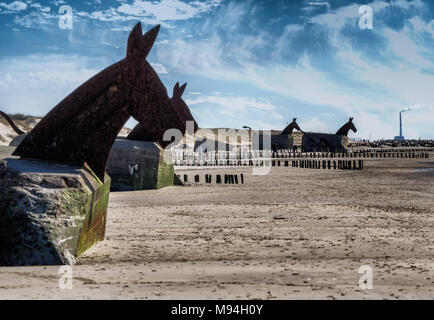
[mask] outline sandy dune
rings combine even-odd
[[[63,299],[288,299],[365,299],[434,298],[434,171],[417,169],[423,167],[434,167],[432,160],[406,159],[365,160],[365,171],[331,171],[273,167],[271,173],[265,176],[252,176],[249,168],[232,168],[178,171],[191,174],[210,174],[223,173],[245,173],[245,185],[207,185],[203,183],[186,187],[170,187],[165,189],[111,194],[106,239],[87,251],[73,268],[73,290],[59,290],[59,267],[22,267],[0,268],[0,298]],[[361,290],[358,285],[360,275],[358,270],[364,264],[373,268],[373,289]]]

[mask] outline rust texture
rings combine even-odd
[[[128,40],[126,57],[105,69],[87,81],[69,95],[49,112],[34,128],[17,148],[14,154],[22,157],[53,161],[61,163],[82,165],[85,161],[103,182],[107,159],[111,148],[118,134],[130,116],[146,126],[149,134],[156,137],[162,136],[166,129],[171,128],[185,129],[185,122],[180,117],[170,101],[166,89],[151,65],[146,61],[146,57],[151,49],[159,31],[158,25],[143,35],[140,22],[130,32]]]
[[[178,81],[173,88],[173,95],[170,101],[171,104],[176,111],[177,116],[182,120],[184,124],[184,128],[179,128],[184,134],[186,129],[186,121],[194,121],[194,132],[196,132],[198,128],[197,122],[196,122],[191,113],[190,110],[182,98],[182,95],[188,83],[186,83],[180,87]],[[146,141],[154,141],[158,142],[161,146],[165,147],[172,141],[163,141],[163,135],[156,135],[152,134],[151,129],[153,125],[151,120],[146,123],[141,122],[134,128],[128,136],[127,139],[131,140]]]

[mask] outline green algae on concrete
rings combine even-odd
[[[168,186],[173,186],[174,184],[174,168],[173,164],[169,164],[164,161],[162,156],[161,158],[160,156],[160,160],[158,168],[157,189],[159,189]]]
[[[174,169],[173,164],[165,162],[163,158],[164,154],[164,150],[157,143],[153,142],[134,141],[123,139],[117,139],[112,148],[107,165],[107,172],[110,176],[112,180],[111,187],[112,191],[129,191],[151,189],[157,189],[174,185]]]
[[[106,175],[105,182],[102,184],[99,180],[100,186],[89,198],[87,206],[87,213],[80,234],[77,251],[77,256],[79,256],[97,242],[103,240],[105,235],[105,231],[109,198],[111,179]]]
[[[87,166],[81,167],[70,166],[44,162],[19,159],[8,158],[1,161],[7,162],[7,170],[2,170],[0,180],[0,213],[0,265],[42,265],[71,264],[75,263],[77,257],[96,242],[104,239],[110,183],[108,175],[103,184]]]

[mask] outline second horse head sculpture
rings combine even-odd
[[[357,130],[352,121],[353,121],[353,117],[350,117],[348,122],[339,129],[336,133],[338,135],[340,135],[347,136],[350,129],[351,130],[354,132],[357,132]]]
[[[69,95],[49,112],[34,128],[17,148],[14,154],[26,158],[39,159],[69,164],[82,165],[85,161],[103,182],[109,152],[118,134],[126,122],[131,116],[139,122],[147,125],[153,123],[147,129],[150,135],[158,137],[162,136],[168,128],[176,128],[185,131],[186,125],[170,101],[165,87],[150,64],[146,61],[146,57],[150,51],[158,34],[159,26],[153,28],[143,35],[140,22],[130,32],[128,40],[126,57],[102,71],[87,81]]]
[[[178,81],[173,88],[173,95],[170,101],[171,104],[178,116],[185,124],[189,121],[192,121],[194,126],[194,132],[197,132],[198,126],[190,111],[188,107],[182,98],[182,95],[188,83],[186,83],[180,87]],[[161,146],[166,147],[171,141],[163,141],[163,135],[153,136],[149,129],[153,127],[152,118],[146,123],[142,122],[136,125],[136,126],[130,133],[126,139],[132,140],[147,141],[154,141],[158,142]]]
[[[295,129],[301,132],[303,132],[300,128],[296,122],[297,118],[293,118],[293,121],[282,131],[281,135],[293,134],[292,133],[294,129]]]

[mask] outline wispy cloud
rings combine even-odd
[[[358,131],[366,137],[369,133],[375,137],[394,135],[390,113],[399,110],[400,106],[418,103],[428,105],[434,100],[434,94],[431,89],[434,85],[434,75],[425,71],[434,68],[434,63],[422,54],[429,48],[429,44],[417,42],[419,31],[409,27],[412,21],[406,20],[403,30],[397,31],[383,23],[377,23],[373,31],[356,29],[359,16],[358,5],[349,5],[315,17],[309,21],[322,26],[322,34],[334,58],[320,59],[309,51],[305,51],[289,64],[282,56],[292,47],[282,48],[308,26],[302,24],[288,25],[280,37],[271,37],[263,30],[253,30],[253,36],[244,33],[225,38],[216,30],[223,29],[226,25],[221,23],[226,17],[212,18],[201,27],[202,32],[208,33],[208,38],[178,39],[169,42],[164,50],[158,50],[157,55],[160,61],[167,61],[169,67],[176,72],[199,76],[214,80],[245,84],[283,97],[294,98],[313,106],[338,108],[349,115],[354,115],[369,122],[363,123],[364,128]],[[346,28],[358,37],[364,32],[378,35],[384,49],[381,54],[389,60],[385,63],[376,57],[369,56],[363,46],[358,46],[349,41],[345,32]],[[390,6],[398,7],[403,10],[423,10],[424,4],[420,1],[394,1],[390,3],[376,1],[371,4],[379,15]],[[239,16],[230,27],[236,29],[245,21]],[[434,118],[434,109],[427,107],[424,111],[427,117]],[[420,32],[430,31],[428,22],[419,25]],[[373,123],[384,124],[379,126],[381,130],[371,127]],[[238,8],[237,12],[250,13],[244,8]],[[238,108],[233,101],[228,100],[234,110]],[[268,56],[260,54],[267,47]],[[412,16],[409,11],[407,19]]]
[[[27,8],[27,4],[24,2],[18,1],[14,1],[10,3],[8,3],[0,2],[0,8],[6,9],[6,11],[2,11],[1,13],[15,13],[19,11],[26,10]]]
[[[420,0],[371,1],[374,14],[374,30],[362,30],[358,28],[359,4],[354,2],[314,1],[302,1],[275,7],[264,1],[197,1],[167,0],[155,1],[133,0],[107,3],[89,0],[89,5],[72,4],[74,11],[74,30],[57,32],[58,14],[56,8],[65,2],[58,0],[46,4],[28,0],[23,2],[0,3],[1,13],[14,11],[12,23],[6,14],[1,16],[9,19],[7,26],[11,28],[40,28],[59,42],[43,43],[44,48],[55,45],[58,53],[72,49],[80,53],[70,61],[74,64],[65,66],[66,74],[71,73],[71,79],[79,79],[78,74],[89,75],[84,70],[90,67],[80,61],[102,56],[123,57],[127,34],[137,20],[150,24],[162,23],[162,29],[148,59],[166,83],[189,82],[190,95],[185,95],[201,126],[244,125],[266,128],[284,126],[288,114],[299,113],[299,122],[314,131],[335,132],[343,119],[353,115],[358,128],[357,136],[391,137],[395,135],[397,113],[405,106],[420,105],[425,106],[415,112],[406,113],[407,134],[432,136],[434,90],[434,22],[429,2]],[[64,91],[74,86],[48,66],[49,73],[44,77],[44,71],[25,63],[33,73],[30,83],[42,91],[41,87],[51,87],[51,77],[58,80]],[[18,60],[11,66],[2,65],[0,81],[6,87],[12,85],[13,79],[25,79]],[[16,88],[4,93],[21,101]],[[54,65],[63,65],[67,58],[54,57]],[[39,96],[36,90],[28,90],[27,94]],[[100,61],[94,60],[100,68],[106,66]],[[45,104],[52,106],[54,98]],[[30,61],[27,55],[22,61]]]
[[[58,103],[67,95],[81,84],[99,71],[104,67],[103,62],[98,59],[91,59],[78,56],[64,55],[33,55],[15,58],[9,58],[0,60],[0,95],[3,97],[2,102],[7,108],[6,112],[20,112],[31,114],[43,115]]]
[[[168,72],[166,68],[160,63],[156,63],[150,62],[150,63],[156,72],[160,74],[167,74]]]
[[[135,21],[139,20],[148,24],[161,24],[167,27],[172,27],[167,23],[171,21],[186,20],[194,18],[202,14],[210,11],[221,4],[220,0],[197,1],[189,2],[178,0],[144,1],[140,0],[135,0],[131,3],[125,2],[117,7],[111,7],[107,9],[88,12],[80,11],[78,14],[83,17],[105,22],[120,22]]]
[[[110,6],[104,9],[94,10],[85,10],[79,6],[71,3],[74,19],[91,20],[108,23],[122,23],[120,25],[112,26],[112,30],[119,31],[126,31],[126,26],[122,24],[138,20],[148,24],[161,24],[168,28],[173,27],[168,23],[171,21],[188,20],[199,16],[212,10],[221,4],[221,0],[199,0],[191,2],[178,0],[171,0],[149,1],[135,0],[131,2],[123,1],[117,6]],[[44,6],[37,2],[33,3],[29,0],[29,7],[25,2],[15,1],[9,4],[4,3],[0,3],[0,6],[8,10],[0,12],[1,13],[15,13],[27,9],[32,10],[24,15],[16,16],[14,22],[21,26],[35,28],[40,28],[49,25],[55,25],[59,16],[57,12],[53,14],[48,14],[52,9],[48,6]],[[51,2],[57,8],[67,2],[59,0]],[[101,4],[101,1],[96,1],[95,4]],[[53,16],[56,20],[52,20]]]
[[[201,125],[210,127],[223,126],[228,123],[246,123],[256,122],[256,126],[265,129],[269,129],[273,128],[273,122],[280,121],[283,119],[282,114],[283,107],[272,104],[268,99],[261,97],[256,98],[239,96],[230,96],[219,94],[212,94],[208,95],[200,94],[195,94],[185,99],[186,103],[192,108],[195,114],[200,120]],[[210,113],[219,114],[226,116],[226,121],[220,121],[214,117],[202,116]],[[266,114],[268,120],[262,120]]]
[[[198,15],[203,12],[207,12],[214,7],[219,5],[221,1],[210,1],[204,2],[196,1],[189,3],[178,0],[163,0],[159,2],[135,0],[132,4],[125,3],[118,7],[117,12],[127,15],[137,17],[143,17],[157,21],[180,20],[190,19]]]

